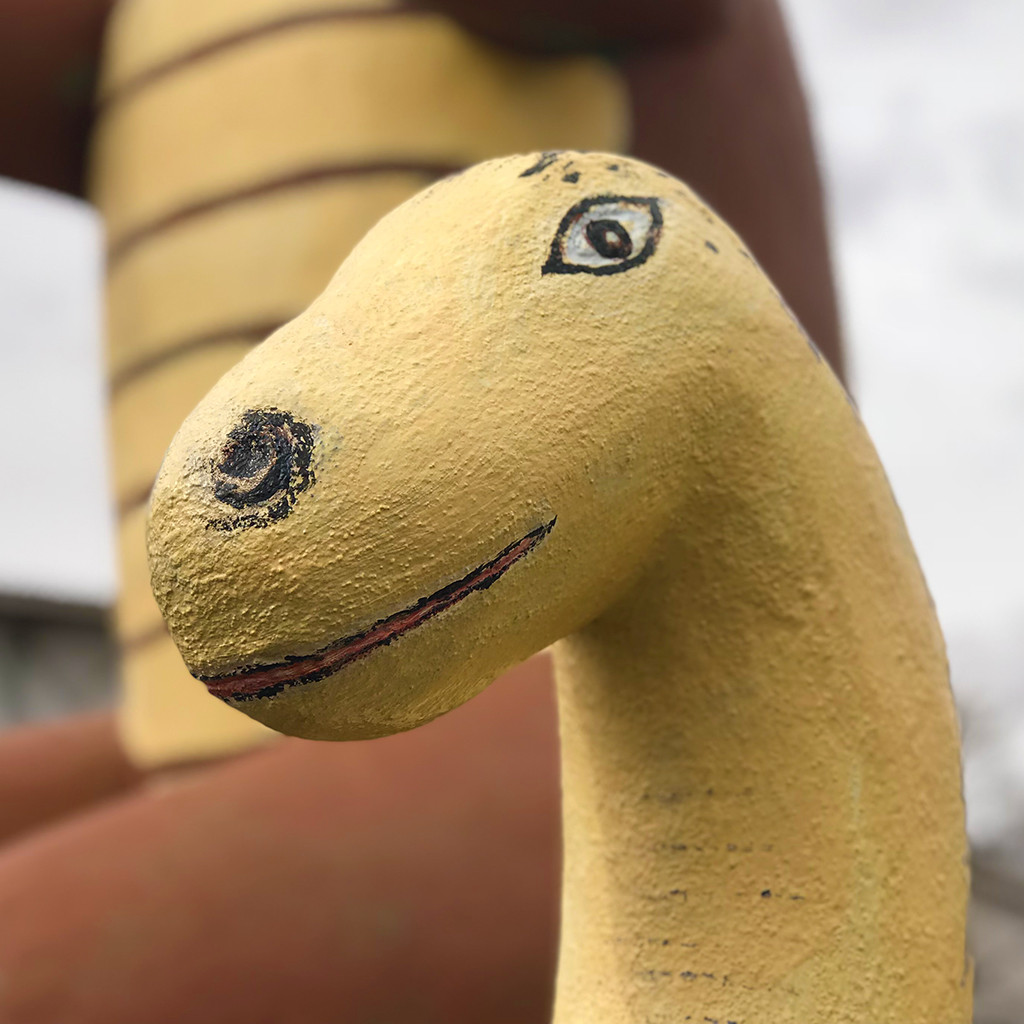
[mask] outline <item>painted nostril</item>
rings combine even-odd
[[[277,409],[247,410],[239,424],[229,432],[219,460],[213,467],[213,493],[217,500],[236,509],[251,509],[264,515],[246,516],[236,520],[217,521],[212,524],[224,530],[244,526],[266,525],[287,515],[294,503],[296,496],[312,482],[310,463],[314,437],[312,427]]]
[[[286,487],[290,479],[294,446],[288,425],[267,422],[265,414],[248,414],[242,425],[233,429],[229,435],[230,440],[222,452],[222,460],[216,468],[214,482],[214,492],[217,499],[236,508],[240,508],[267,500]]]

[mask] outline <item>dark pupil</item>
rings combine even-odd
[[[248,412],[240,425],[228,433],[229,442],[223,450],[221,461],[215,468],[214,494],[218,500],[238,508],[267,500],[288,487],[292,476],[294,439],[291,418],[279,413]]]
[[[263,426],[256,433],[231,442],[225,449],[223,462],[217,467],[222,474],[239,479],[251,478],[265,473],[277,456],[273,435]]]
[[[633,246],[629,234],[620,222],[612,219],[596,219],[586,224],[585,233],[588,241],[597,253],[603,257],[611,259],[625,259],[631,255]]]

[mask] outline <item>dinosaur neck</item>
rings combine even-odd
[[[922,579],[876,458],[852,413],[839,402],[818,425],[794,422],[792,433],[767,425],[787,417],[751,415],[750,437],[728,440],[735,461],[703,479],[651,570],[625,601],[556,648],[562,735],[566,870],[556,1024],[681,1024],[685,1022],[963,1024],[970,1018],[970,979],[962,943],[967,889],[957,735],[940,636]]]

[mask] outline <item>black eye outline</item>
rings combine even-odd
[[[238,424],[230,430],[218,461],[211,464],[213,494],[216,500],[233,508],[247,511],[235,517],[210,519],[206,527],[222,531],[251,528],[263,528],[286,517],[294,506],[298,495],[316,481],[310,465],[315,438],[313,428],[289,414],[274,408],[246,410]]]
[[[624,272],[647,261],[655,251],[660,238],[663,222],[659,200],[654,197],[646,197],[615,195],[598,195],[581,200],[568,210],[559,225],[547,260],[541,270],[542,274],[563,274],[586,273],[600,276]],[[634,240],[622,223],[607,215],[590,222],[584,230],[588,243],[599,257],[616,261],[607,264],[590,265],[566,261],[565,247],[573,229],[594,206],[619,206],[646,207],[651,223],[642,247],[637,252]],[[604,224],[606,245],[608,232],[615,234],[621,242],[623,234],[629,241],[629,252],[622,258],[600,251],[599,244],[590,229],[593,224]]]

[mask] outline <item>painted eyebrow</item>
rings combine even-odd
[[[561,157],[564,151],[559,150],[543,151],[539,158],[529,167],[518,175],[521,179],[538,174],[552,165]]]

